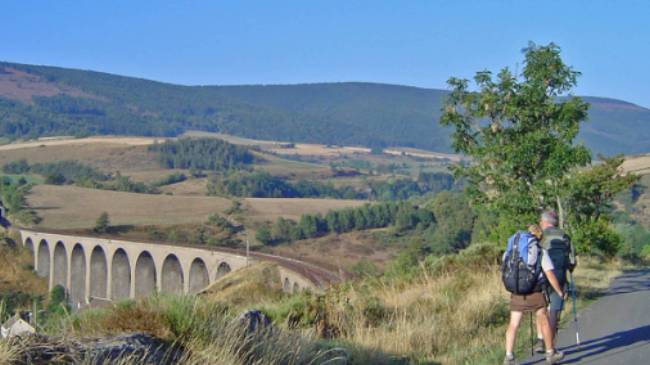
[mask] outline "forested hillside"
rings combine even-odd
[[[295,85],[207,86],[183,86],[89,71],[8,63],[0,63],[0,135],[9,138],[63,135],[107,134],[173,136],[188,130],[216,131],[250,138],[377,147],[390,146],[407,146],[449,152],[448,131],[438,126],[439,110],[447,91],[384,84],[362,83],[328,83]],[[619,152],[636,153],[650,150],[650,110],[621,101],[599,98],[584,98],[591,103],[590,119],[579,136],[596,152],[611,154]]]

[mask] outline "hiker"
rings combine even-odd
[[[506,333],[506,354],[503,364],[508,365],[516,364],[513,352],[517,330],[525,312],[534,312],[538,323],[541,328],[542,336],[546,349],[545,357],[548,364],[555,364],[564,357],[563,353],[555,350],[553,346],[553,333],[549,324],[546,308],[547,302],[543,290],[547,280],[560,298],[564,298],[564,293],[553,272],[553,264],[548,254],[539,244],[539,239],[535,234],[540,235],[541,228],[532,225],[527,232],[519,232],[509,238],[507,247],[503,257],[502,272],[504,284],[507,290],[511,292],[510,309],[510,321]]]
[[[570,237],[561,229],[557,227],[558,223],[556,212],[549,210],[541,214],[540,225],[543,231],[541,241],[541,247],[548,252],[554,267],[553,272],[560,286],[564,290],[567,286],[567,269],[572,273],[576,265],[576,258],[574,249],[570,241]],[[547,309],[548,311],[549,323],[555,337],[557,333],[560,313],[562,312],[564,305],[564,298],[560,296],[554,291],[547,287],[545,290],[549,305]],[[539,324],[537,324],[537,340],[535,346],[535,352],[544,353],[544,344],[542,338],[542,330]]]

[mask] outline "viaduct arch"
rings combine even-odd
[[[38,275],[48,279],[50,291],[56,285],[64,286],[72,304],[76,308],[82,307],[94,299],[106,301],[140,298],[155,292],[163,292],[179,294],[196,294],[229,272],[243,268],[247,263],[247,258],[242,255],[203,248],[163,244],[147,243],[91,237],[75,236],[40,232],[20,229],[22,244],[34,253],[34,269]],[[280,266],[281,280],[285,291],[292,292],[306,288],[319,289],[314,283],[302,275]]]

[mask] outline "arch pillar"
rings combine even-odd
[[[65,282],[66,296],[67,294],[68,296],[71,291],[72,285],[72,256],[73,246],[68,244],[67,240],[66,242],[63,242],[66,252],[67,269]]]
[[[111,250],[105,249],[104,254],[106,258],[107,268],[107,275],[106,281],[107,279],[106,292],[106,296],[107,300],[112,301],[112,277],[113,267],[112,265],[113,261],[113,257],[115,250]],[[131,295],[131,290],[130,293]]]
[[[50,254],[49,273],[49,282],[48,286],[49,290],[47,291],[52,291],[54,287],[54,255],[55,257],[53,250],[50,249],[50,242],[46,240],[46,245],[48,250]],[[56,246],[56,241],[55,243],[55,248]]]
[[[40,241],[37,242],[39,243],[33,243],[34,247],[33,258],[34,256],[34,271],[37,272],[38,272],[39,266],[38,261],[39,255],[38,251],[39,252]],[[33,239],[32,242],[34,242]]]
[[[136,287],[137,276],[136,275],[137,260],[140,254],[138,253],[133,259],[129,257],[129,262],[133,262],[130,266],[131,278],[129,296],[130,299],[135,299],[136,297],[135,293]],[[130,254],[131,253],[127,251],[127,258]]]
[[[162,286],[162,281],[164,261],[167,256],[170,253],[166,251],[161,254],[156,251],[151,250],[153,251],[149,251],[153,259],[156,273],[155,278],[155,287],[157,293],[163,293]]]
[[[91,261],[92,257],[91,256],[92,252],[88,253],[88,249],[81,243],[84,250],[85,264],[85,280],[84,284],[85,290],[84,302],[89,305],[91,295],[90,291],[91,287],[91,275],[92,277],[91,268]]]
[[[181,264],[183,272],[183,294],[187,295],[190,291],[190,272],[191,270],[192,260],[188,260],[186,259],[181,261]]]

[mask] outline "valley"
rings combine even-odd
[[[542,268],[560,299],[570,292],[574,314],[596,301],[604,312],[632,303],[647,283],[627,284],[646,277],[650,254],[650,109],[617,99],[572,96],[580,73],[563,62],[559,45],[530,43],[522,50],[523,62],[497,72],[478,71],[472,79],[449,77],[446,90],[367,82],[334,82],[276,85],[180,85],[80,69],[0,62],[0,322],[5,326],[35,334],[0,340],[0,363],[163,364],[287,364],[396,365],[419,364],[512,364],[528,350],[526,334],[534,332],[532,318],[515,334],[519,299],[533,310],[546,338],[546,356],[562,356],[548,345],[554,342],[544,295],[521,287],[540,288],[539,266],[523,245],[551,245],[546,251],[566,250],[552,259],[559,280],[570,269],[569,285],[555,285],[551,271]],[[614,327],[586,326],[613,344],[606,356],[617,356],[619,333],[610,333]],[[637,305],[620,324],[644,322],[648,316]],[[589,347],[567,347],[570,356],[589,356]],[[580,256],[576,267],[566,262],[574,251]],[[562,315],[561,325],[567,328],[569,315]],[[508,329],[504,355],[503,333]]]

